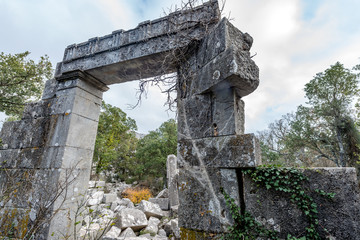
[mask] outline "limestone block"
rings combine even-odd
[[[104,194],[104,196],[102,202],[105,203],[112,203],[112,202],[116,201],[117,197],[117,196],[118,195],[114,194],[108,193],[110,194]]]
[[[22,119],[34,119],[43,117],[47,117],[50,115],[51,111],[51,107],[53,103],[53,102],[52,98],[51,100],[42,100],[37,102],[27,103],[25,106],[24,111],[22,117]]]
[[[89,149],[80,148],[68,146],[64,148],[60,147],[59,146],[59,151],[63,150],[62,157],[63,160],[60,167],[59,165],[54,166],[54,167],[72,169],[72,168],[87,169],[91,168],[92,157],[93,155],[93,150]]]
[[[166,231],[163,229],[159,229],[158,234],[160,237],[167,237]]]
[[[61,186],[59,186],[58,181],[60,174],[59,170],[37,169],[12,169],[0,168],[0,177],[1,181],[0,188],[0,192],[7,194],[10,198],[5,197],[1,199],[3,201],[1,205],[9,204],[14,208],[30,209],[31,208],[36,210],[40,208],[49,209],[50,207],[49,203],[61,192]],[[15,191],[16,191],[16,194],[9,194]],[[37,198],[37,201],[33,200]]]
[[[190,139],[219,136],[240,134],[244,134],[244,103],[234,89],[230,88],[219,90],[215,90],[212,94],[208,93],[200,95],[196,95],[186,98],[178,100],[178,113],[179,111],[178,119],[179,123],[178,125],[179,139],[184,139],[182,138]]]
[[[228,193],[233,193],[232,197],[239,202],[238,187],[238,180],[236,170],[232,169],[207,168],[199,167],[190,167],[188,168],[180,168],[179,181],[179,193],[180,205],[178,209],[179,222],[179,226],[185,228],[211,232],[224,232],[223,226],[231,223],[231,216],[226,211],[227,207],[223,196],[221,192],[221,187]]]
[[[166,188],[164,189],[161,191],[160,191],[156,197],[157,198],[168,198],[168,189]]]
[[[164,230],[168,236],[171,235],[175,236],[176,238],[180,238],[180,229],[178,225],[178,219],[173,219],[171,220],[167,223],[164,225]]]
[[[95,188],[95,181],[89,181],[89,188]]]
[[[106,186],[106,182],[104,181],[95,181],[95,188],[102,189]]]
[[[101,203],[104,196],[104,192],[102,191],[98,191],[94,193],[93,193],[91,197],[88,201],[87,203],[90,207],[91,206],[97,205]]]
[[[121,229],[115,226],[112,226],[110,230],[106,233],[102,239],[105,240],[113,240],[115,238],[119,237],[121,232]]]
[[[133,229],[135,231],[137,231],[147,226],[148,222],[145,214],[141,211],[137,209],[133,209],[127,208],[126,209],[122,209],[117,215],[116,226],[122,229],[129,228],[129,227]]]
[[[317,204],[319,223],[320,227],[318,229],[322,238],[326,238],[327,234],[323,230],[323,228],[328,229],[330,239],[345,239],[354,240],[359,238],[360,230],[359,221],[360,223],[360,193],[356,176],[356,172],[354,168],[313,168],[304,170],[300,169],[309,179],[309,181],[304,182],[304,187],[310,189],[310,195]],[[252,214],[256,219],[264,224],[268,228],[280,231],[280,237],[285,239],[288,233],[294,236],[299,236],[304,233],[305,229],[308,224],[304,215],[294,204],[290,202],[290,197],[286,194],[279,194],[275,192],[261,187],[257,187],[247,175],[245,175],[244,182],[244,194],[246,210]],[[335,196],[331,201],[313,191],[316,189],[322,190],[328,193],[335,193]]]
[[[4,123],[0,133],[0,137],[2,140],[2,144],[0,147],[0,149],[7,149],[30,148],[43,147],[47,140],[47,135],[49,132],[49,128],[50,126],[48,118],[41,117],[34,119],[26,119],[18,121],[8,122]]]
[[[128,208],[134,208],[134,204],[133,203],[130,199],[126,198],[123,198],[121,199],[119,204],[124,206]]]
[[[76,87],[84,90],[101,99],[104,91],[108,90],[108,88],[102,83],[98,80],[93,78],[91,75],[85,74],[76,70],[66,75],[60,76],[62,77],[57,77],[58,83],[57,87],[57,91],[59,91],[74,88]],[[94,86],[94,85],[98,85],[99,86]]]
[[[99,117],[100,112],[101,98],[98,97],[80,88],[71,88],[69,89],[61,90],[56,93],[56,98],[52,101],[54,102],[51,106],[51,114],[67,114],[74,113],[88,118],[97,122]]]
[[[195,95],[195,96],[183,99],[178,99],[177,105],[178,109],[178,139],[188,138],[186,139],[199,138],[213,136],[214,129],[213,128],[212,112],[211,99],[212,99],[211,94],[203,94],[201,95]]]
[[[121,232],[120,237],[126,238],[127,239],[131,237],[136,237],[136,235],[133,229],[129,227],[127,228]]]
[[[158,204],[155,204],[145,200],[142,200],[137,207],[140,210],[146,214],[147,218],[150,218],[151,216],[159,218],[163,217],[164,215],[163,211],[161,209]]]
[[[123,209],[127,208],[128,207],[121,205],[119,205],[115,207],[113,211],[115,212],[119,212]]]
[[[45,83],[44,92],[43,90],[42,99],[44,100],[53,98],[55,96],[58,82],[55,78],[48,80]]]
[[[74,114],[70,115],[69,116],[71,117],[69,123],[69,131],[67,135],[66,144],[66,146],[68,146],[80,148],[93,150],[94,148],[95,140],[97,131],[97,127],[98,123],[85,117],[84,117]]]
[[[252,39],[250,35],[244,34],[233,26],[227,19],[223,19],[204,39],[200,45],[196,54],[198,73],[197,72],[198,80],[192,84],[190,93],[194,91],[195,94],[203,93],[215,87],[216,89],[229,88],[233,87],[237,89],[240,96],[245,96],[247,95],[256,89],[259,83],[259,72],[258,68],[252,60],[251,61],[249,50],[252,44]]]
[[[150,217],[148,221],[148,224],[146,228],[141,231],[145,233],[150,233],[151,235],[155,235],[157,234],[159,229],[158,228],[159,223],[160,225],[160,221],[159,219],[154,217]]]
[[[206,138],[191,140],[182,139],[178,141],[179,145],[179,156],[178,161],[180,167],[185,165],[196,166],[204,166],[213,167],[230,168],[253,167],[261,165],[261,156],[260,147],[258,141],[253,134],[243,134],[245,135],[228,136],[224,136],[213,138]]]
[[[167,164],[166,162],[167,168],[167,179],[168,187],[169,203],[169,207],[180,204],[179,203],[178,188],[178,166],[177,157],[174,155],[169,155],[167,158]]]
[[[160,208],[165,211],[169,210],[169,198],[149,198],[149,200],[148,201],[155,204],[159,205]]]
[[[40,147],[42,148],[34,148],[18,149],[14,149],[0,150],[0,167],[7,168],[24,168],[28,169],[33,168],[43,168],[50,167],[50,162],[45,162],[42,156],[44,149],[44,148]]]

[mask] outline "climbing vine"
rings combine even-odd
[[[321,239],[320,235],[317,229],[319,225],[317,205],[309,194],[310,190],[304,187],[304,182],[309,179],[299,170],[292,168],[279,168],[271,166],[244,170],[243,173],[249,176],[258,187],[263,187],[268,190],[272,190],[276,192],[288,194],[290,201],[296,205],[303,213],[307,219],[308,225],[305,229],[305,233],[303,237],[297,238],[288,234],[287,239],[290,240],[311,239],[316,240]],[[229,227],[227,235],[226,233],[223,239],[257,239],[257,237],[267,237],[271,239],[279,239],[275,231],[268,230],[253,218],[251,214],[241,209],[236,205],[235,200],[230,198],[228,194],[223,191],[227,206],[228,206],[235,223],[234,225]],[[331,200],[336,195],[333,193],[327,193],[322,190],[315,189],[315,192]],[[325,228],[324,232],[328,232]]]

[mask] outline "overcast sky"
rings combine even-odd
[[[255,39],[250,53],[257,54],[253,59],[260,68],[260,86],[255,92],[244,98],[246,106],[246,132],[255,132],[266,128],[269,123],[279,118],[284,114],[296,110],[296,106],[304,102],[304,85],[317,73],[323,71],[338,60],[350,68],[360,62],[360,33],[359,29],[360,15],[360,1],[355,0],[227,0],[223,15],[232,19],[232,23],[243,32],[247,32]],[[180,6],[181,0],[15,0],[0,0],[0,52],[13,54],[26,51],[31,51],[30,58],[37,59],[41,56],[47,54],[55,67],[56,63],[62,61],[64,50],[70,44],[83,42],[93,37],[100,37],[119,29],[130,29],[136,27],[139,22],[155,19],[162,16],[176,5]],[[143,101],[142,105],[134,110],[129,110],[127,105],[136,103],[136,81],[131,83],[112,85],[109,91],[104,94],[104,98],[107,103],[118,106],[137,122],[139,132],[143,133],[158,128],[161,123],[174,116],[174,113],[167,113],[163,104],[166,98],[156,89],[150,89],[148,99]]]

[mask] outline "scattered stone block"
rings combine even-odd
[[[167,237],[166,233],[164,229],[159,229],[158,234],[160,237]]]
[[[150,217],[148,221],[148,226],[144,229],[141,231],[145,233],[149,233],[153,236],[157,234],[159,229],[158,228],[159,223],[160,225],[160,221],[159,219],[154,217]]]
[[[119,204],[124,206],[128,208],[133,208],[135,207],[133,203],[130,199],[126,198],[124,198],[120,200]]]
[[[115,226],[112,226],[110,230],[106,233],[102,239],[105,240],[112,240],[117,238],[117,236],[118,238],[121,232],[121,229]]]
[[[128,239],[126,238],[135,237],[136,237],[136,235],[133,229],[129,227],[127,228],[121,232],[120,237]]]
[[[146,214],[147,218],[150,218],[151,216],[159,218],[163,217],[164,215],[163,211],[161,209],[158,204],[155,204],[145,200],[142,200],[139,204],[137,208]]]
[[[117,214],[116,225],[116,226],[120,228],[120,229],[131,228],[135,231],[141,230],[141,229],[146,227],[148,223],[145,213],[137,209],[129,208],[125,208],[127,209],[123,209]]]
[[[104,192],[102,191],[98,191],[92,194],[90,199],[88,201],[88,205],[91,206],[97,205],[101,203],[104,196]]]
[[[117,199],[117,195],[112,193],[107,193],[109,194],[104,194],[104,196],[102,200],[103,203],[111,203],[116,201]]]
[[[166,188],[164,189],[161,191],[160,191],[156,197],[157,198],[168,198],[168,189]]]
[[[169,206],[170,202],[169,203],[169,198],[150,198],[148,201],[155,204],[158,204],[161,209],[165,211],[169,210]]]

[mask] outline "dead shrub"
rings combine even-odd
[[[150,189],[146,188],[128,188],[122,193],[122,197],[130,199],[134,204],[137,204],[141,202],[141,200],[147,200],[152,197],[152,195]]]

